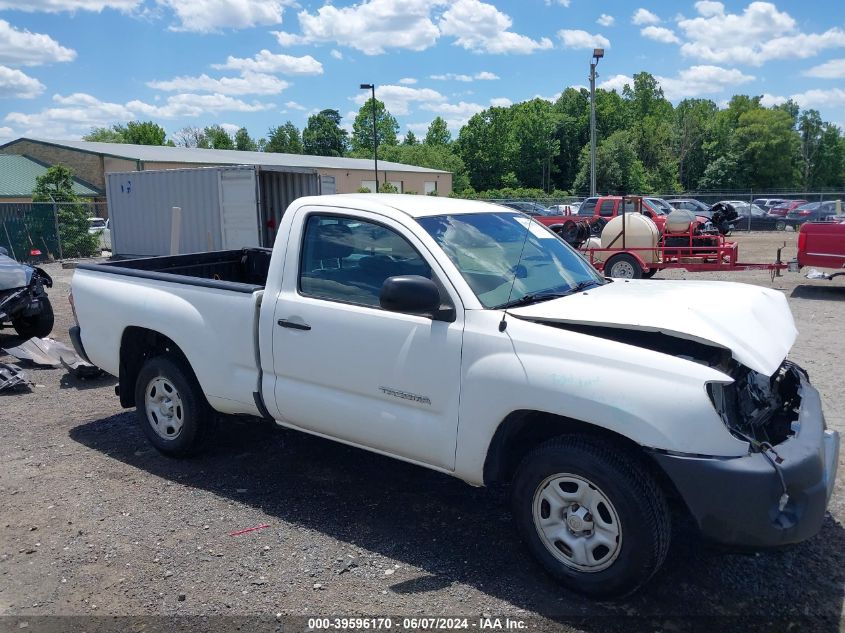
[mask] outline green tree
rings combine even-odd
[[[824,123],[812,175],[812,188],[834,187],[838,188],[845,187],[845,141],[836,125],[829,123]]]
[[[472,116],[466,125],[460,129],[457,144],[457,153],[466,166],[470,183],[473,189],[480,191],[502,187],[505,174],[512,172],[517,150],[511,134],[511,113],[508,108],[493,107]]]
[[[438,115],[430,124],[423,142],[428,145],[449,145],[452,139],[446,121]]]
[[[800,137],[800,144],[799,148],[800,154],[801,184],[803,188],[808,189],[813,186],[815,172],[818,165],[817,160],[822,141],[823,129],[823,123],[820,114],[817,110],[809,110],[801,113],[798,123],[798,130]]]
[[[402,144],[407,146],[408,145],[417,145],[418,141],[416,137],[410,129],[403,140]]]
[[[268,136],[264,151],[276,153],[303,154],[303,143],[298,129],[292,122],[287,121],[284,125],[272,128],[268,131]]]
[[[374,149],[373,126],[373,112],[375,111],[379,148],[398,145],[397,135],[399,130],[399,126],[396,120],[385,107],[384,103],[377,100],[369,99],[360,109],[353,123],[353,130],[351,140],[352,151],[360,155],[372,155]]]
[[[746,176],[743,186],[750,187],[758,191],[769,188],[795,186],[798,180],[798,170],[796,164],[799,140],[797,134],[793,129],[793,120],[789,113],[779,109],[756,108],[741,115],[731,143],[732,149]]]
[[[161,146],[165,144],[166,138],[166,132],[163,127],[151,121],[140,122],[138,121],[132,121],[123,126],[119,125],[115,126],[115,130],[120,132],[126,143],[141,145],[152,145]]]
[[[241,127],[237,131],[234,138],[235,149],[242,151],[258,151],[258,145],[254,139],[249,134],[245,127]]]
[[[73,172],[66,166],[60,164],[49,167],[42,175],[37,177],[35,186],[32,193],[33,202],[58,202],[57,216],[62,253],[66,257],[89,257],[97,253],[99,245],[99,236],[89,234],[89,214],[85,207],[79,203],[79,199],[73,191]]]
[[[422,144],[389,146],[380,151],[380,156],[383,160],[452,172],[453,176],[452,190],[457,193],[464,191],[469,187],[469,180],[464,163],[459,156],[454,153],[450,147]]]
[[[555,133],[560,119],[550,102],[541,98],[536,98],[510,107],[511,123],[510,121],[511,144],[514,149],[514,161],[512,168],[518,186],[548,190],[552,189],[551,180],[552,172],[558,169],[553,159],[560,153],[560,143]],[[503,180],[503,185],[508,186]]]
[[[707,160],[704,146],[709,127],[718,110],[717,106],[713,101],[702,99],[685,99],[678,104],[674,111],[672,147],[678,164],[678,181],[685,190],[694,189],[707,166]]]
[[[342,118],[338,111],[333,109],[325,109],[320,112],[309,117],[307,124],[302,133],[303,150],[307,154],[325,156],[343,156],[347,150],[347,131],[339,127]]]
[[[635,152],[633,139],[631,131],[620,130],[597,145],[596,158],[596,184],[598,191],[606,193],[627,194],[642,192],[648,188],[645,169]],[[590,157],[589,146],[585,146],[581,154],[579,170],[573,185],[574,191],[583,192],[589,191],[590,171]]]
[[[209,148],[209,142],[202,129],[195,126],[186,126],[173,135],[177,147],[197,148]]]
[[[207,143],[207,147],[214,149],[235,149],[235,143],[231,135],[219,124],[215,124],[204,128],[203,133]]]
[[[83,136],[83,140],[94,142],[119,143],[125,143],[126,141],[123,136],[123,134],[115,129],[116,125],[111,127],[94,127],[89,134]]]

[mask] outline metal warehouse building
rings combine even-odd
[[[289,168],[293,171],[312,170],[320,176],[321,193],[352,193],[363,187],[375,190],[375,178],[373,160],[322,156],[158,146],[137,145],[80,141],[63,141],[28,138],[20,138],[0,146],[0,154],[23,155],[49,165],[63,164],[71,168],[77,177],[99,189],[106,190],[107,173],[200,167],[244,165],[280,169]],[[424,194],[435,192],[442,197],[452,192],[452,173],[444,171],[390,162],[379,161],[379,182],[391,182],[400,192]]]

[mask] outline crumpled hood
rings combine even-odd
[[[18,262],[6,256],[0,255],[0,291],[21,288],[28,285],[34,270],[32,267],[18,263]]]
[[[511,310],[509,314],[539,322],[568,323],[657,332],[728,349],[735,360],[751,369],[769,376],[779,368],[797,337],[797,331],[785,297],[781,292],[757,286],[730,282],[661,280],[657,281],[631,280],[616,280],[611,283],[573,295]]]

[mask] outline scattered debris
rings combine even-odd
[[[270,527],[268,524],[262,524],[257,526],[248,528],[241,530],[232,532],[228,535],[233,536],[237,536],[251,532],[259,530]]]
[[[31,338],[18,346],[10,348],[4,348],[5,352],[21,360],[26,360],[40,366],[55,367],[63,366],[69,370],[74,372],[80,377],[89,377],[103,373],[100,369],[80,358],[73,349],[58,341],[48,338]]]
[[[4,363],[0,363],[0,391],[8,389],[11,390],[27,388],[34,384],[29,378],[26,372],[20,368],[14,365]]]

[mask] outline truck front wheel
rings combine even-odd
[[[19,317],[12,322],[14,328],[20,337],[27,339],[35,337],[39,338],[43,338],[49,335],[53,328],[54,324],[54,313],[50,302],[47,297],[42,297],[38,299],[39,309],[37,313],[33,315],[24,317]]]
[[[212,413],[194,377],[184,364],[165,356],[157,356],[147,360],[138,374],[135,393],[138,418],[142,428],[149,441],[161,452],[167,455],[180,457],[195,453],[201,448],[212,424]]]
[[[563,436],[544,443],[527,455],[518,469],[512,488],[512,501],[515,518],[522,537],[534,556],[549,573],[569,589],[596,598],[618,597],[632,593],[644,584],[660,567],[668,550],[670,535],[670,519],[665,497],[649,471],[636,456],[608,441],[574,436]]]

